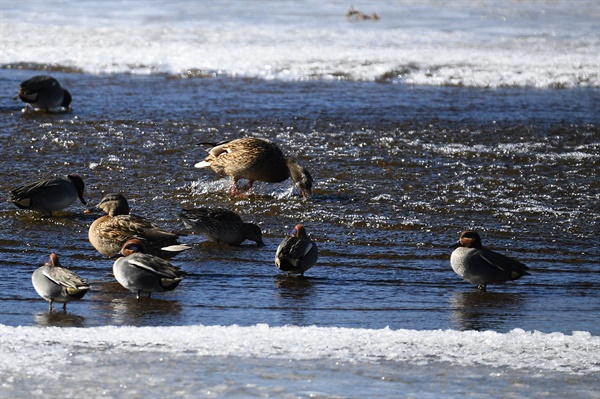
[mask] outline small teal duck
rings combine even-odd
[[[312,193],[313,179],[308,170],[284,155],[278,146],[268,140],[255,138],[243,138],[216,144],[212,143],[199,143],[213,146],[205,160],[195,164],[196,169],[209,167],[218,174],[232,177],[232,192],[237,193],[237,184],[240,179],[248,179],[247,189],[251,189],[254,181],[275,182],[282,182],[291,177],[295,184],[300,190],[304,198],[309,197]]]
[[[10,191],[10,202],[14,203],[18,208],[32,210],[41,212],[52,216],[52,212],[66,208],[78,199],[85,205],[86,202],[83,196],[85,186],[81,177],[75,174],[71,174],[64,177],[51,178],[39,180],[19,187]]]
[[[138,300],[141,294],[147,293],[149,298],[152,292],[162,292],[174,290],[184,278],[185,274],[178,267],[174,266],[166,260],[159,257],[144,253],[145,247],[141,240],[135,239],[130,239],[123,246],[120,252],[117,256],[121,256],[113,263],[113,273],[118,282],[125,288],[136,293]]]
[[[59,107],[69,110],[72,99],[70,92],[62,87],[60,83],[56,79],[51,76],[45,75],[38,75],[20,83],[20,89],[17,97],[27,104],[25,110],[27,111],[29,105],[35,109],[40,109],[48,112]]]
[[[246,240],[255,241],[258,246],[264,246],[262,239],[262,233],[260,227],[253,223],[243,222],[241,217],[236,213],[224,208],[216,207],[213,208],[205,207],[200,208],[186,209],[182,209],[180,216],[186,227],[204,235],[209,241],[238,246]]]
[[[297,274],[304,275],[305,272],[316,264],[318,257],[318,249],[317,244],[310,239],[307,234],[305,228],[302,224],[297,224],[289,236],[283,239],[276,252],[275,263],[280,270],[293,274]]]
[[[109,258],[119,253],[124,243],[133,238],[137,238],[143,241],[149,253],[167,259],[172,257],[191,247],[178,243],[178,236],[174,233],[165,231],[152,221],[142,217],[129,214],[130,209],[126,199],[122,194],[112,193],[104,196],[97,207],[107,213],[93,222],[89,229],[88,236],[90,242],[95,249],[103,255]]]
[[[43,266],[35,270],[32,276],[32,283],[37,293],[44,299],[49,302],[49,310],[53,310],[53,302],[63,303],[63,309],[66,310],[67,303],[73,300],[80,299],[89,291],[90,285],[83,279],[71,270],[61,267],[58,256],[52,253],[48,262]]]
[[[477,285],[480,291],[486,291],[487,284],[501,283],[518,279],[526,275],[531,275],[526,271],[530,269],[524,264],[514,259],[483,247],[479,234],[474,231],[469,230],[461,232],[457,243],[450,247],[455,249],[451,255],[450,260],[452,269],[461,277],[465,280],[473,284]]]

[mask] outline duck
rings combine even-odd
[[[132,238],[136,238],[143,241],[149,254],[168,259],[192,247],[179,243],[177,234],[166,231],[150,220],[143,217],[129,214],[130,208],[126,197],[119,193],[109,193],[104,196],[96,207],[107,213],[94,221],[89,228],[88,238],[93,247],[101,254],[109,258],[116,255],[121,251],[123,244]]]
[[[84,195],[85,184],[80,176],[75,174],[71,174],[61,177],[43,179],[26,184],[10,191],[10,197],[9,201],[16,205],[19,209],[26,209],[40,212],[51,216],[52,212],[66,208],[78,199],[85,205],[87,205]]]
[[[318,245],[308,237],[305,227],[301,224],[297,224],[292,231],[290,235],[284,238],[277,249],[275,257],[275,263],[279,269],[290,274],[299,275],[303,276],[305,272],[316,264],[318,257]]]
[[[372,13],[370,16],[362,12],[363,11],[356,10],[352,5],[345,15],[347,19],[361,20],[359,21],[370,20],[376,21],[380,19],[380,18],[376,13]]]
[[[27,111],[29,105],[35,109],[40,109],[46,112],[59,107],[69,110],[72,99],[70,92],[62,87],[58,80],[51,76],[47,75],[37,75],[21,83],[19,91],[16,98],[21,100],[26,103],[25,111]]]
[[[32,284],[37,293],[44,299],[49,302],[49,310],[53,311],[53,302],[63,303],[63,310],[66,310],[67,303],[73,300],[77,300],[83,298],[90,288],[88,282],[69,269],[62,267],[58,257],[55,253],[51,253],[49,257],[49,261],[34,271],[32,275]]]
[[[239,246],[246,240],[250,240],[256,242],[257,246],[261,247],[265,245],[262,239],[262,232],[259,226],[253,223],[243,222],[242,218],[236,213],[227,209],[219,207],[201,207],[190,209],[182,209],[180,216],[183,222],[186,227],[204,235],[210,242],[224,243],[235,246]]]
[[[248,185],[243,191],[251,190],[254,181],[275,182],[282,182],[291,177],[295,184],[301,192],[303,198],[309,198],[312,194],[313,178],[307,169],[301,166],[294,160],[284,155],[277,145],[268,140],[259,138],[242,138],[215,144],[211,143],[198,143],[202,145],[210,145],[209,155],[202,161],[195,164],[195,168],[210,168],[217,174],[229,176],[232,180],[232,194],[239,194],[238,181],[243,178],[248,180]]]
[[[478,290],[485,292],[488,284],[502,283],[509,281],[516,280],[527,275],[531,275],[527,271],[529,267],[517,260],[502,254],[483,247],[480,236],[476,231],[470,230],[461,231],[458,242],[449,247],[455,248],[451,255],[450,260],[451,266],[455,273],[470,283],[477,285]]]
[[[181,269],[173,265],[168,261],[157,256],[145,253],[145,245],[140,239],[129,239],[122,247],[113,265],[113,273],[116,279],[122,286],[128,290],[136,293],[136,296],[139,300],[141,294],[147,293],[150,299],[152,292],[162,292],[174,290],[184,278],[185,274]]]

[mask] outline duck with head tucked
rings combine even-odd
[[[308,198],[312,193],[313,179],[307,169],[301,166],[295,161],[284,155],[278,146],[266,139],[250,138],[242,138],[217,144],[211,143],[199,143],[213,146],[205,160],[195,164],[196,169],[209,167],[218,174],[232,177],[232,193],[238,193],[237,183],[241,179],[248,179],[247,190],[251,189],[254,181],[275,182],[282,182],[291,177],[295,184],[300,190],[303,197]]]
[[[457,243],[450,247],[455,248],[451,255],[450,261],[452,269],[461,277],[465,280],[473,284],[477,285],[480,291],[486,291],[488,284],[502,283],[518,279],[526,275],[531,275],[526,271],[530,268],[519,261],[494,251],[488,249],[482,246],[481,238],[477,232],[470,230],[461,232]]]
[[[52,253],[48,262],[43,266],[35,270],[32,276],[32,283],[37,293],[44,299],[49,302],[49,310],[53,310],[53,302],[63,303],[63,310],[66,310],[67,303],[73,300],[80,299],[88,292],[90,286],[87,282],[72,271],[62,267],[56,254]]]
[[[308,237],[305,227],[301,224],[297,224],[289,236],[283,239],[276,252],[275,263],[279,269],[290,274],[298,274],[303,276],[305,272],[316,264],[318,257],[318,249],[317,244]]]
[[[124,244],[113,265],[113,273],[118,282],[125,288],[136,293],[138,300],[141,294],[147,293],[149,298],[152,292],[162,292],[174,290],[184,278],[185,273],[178,268],[167,261],[159,257],[144,253],[145,247],[141,240],[135,239],[130,239]]]
[[[187,245],[179,244],[178,237],[175,233],[165,231],[152,221],[142,217],[129,214],[130,208],[126,199],[122,194],[112,193],[104,196],[97,207],[107,213],[93,222],[89,229],[88,236],[90,242],[98,252],[109,258],[119,253],[124,243],[133,238],[143,241],[148,253],[167,259],[172,257],[185,250],[190,249]]]
[[[224,208],[216,207],[212,208],[208,207],[201,207],[190,209],[182,209],[180,216],[186,227],[204,235],[208,240],[213,242],[224,243],[235,246],[239,246],[246,240],[256,241],[257,246],[264,246],[262,239],[262,233],[260,227],[253,223],[244,222],[239,215],[234,212]]]
[[[60,107],[69,111],[72,98],[70,92],[62,87],[60,83],[56,79],[51,76],[45,75],[37,75],[21,83],[19,92],[17,98],[21,100],[27,104],[25,110],[27,112],[29,104],[35,109],[43,110],[49,112]]]
[[[39,180],[21,186],[15,189],[10,191],[10,202],[14,203],[18,208],[38,211],[51,216],[52,212],[66,208],[71,204],[78,199],[85,205],[86,202],[83,196],[85,186],[81,177],[75,174],[71,174],[66,176]]]

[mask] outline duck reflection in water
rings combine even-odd
[[[142,302],[133,297],[127,296],[128,297],[116,298],[109,303],[111,320],[114,324],[119,325],[150,326],[172,325],[177,316],[181,314],[182,310],[181,304],[177,301],[151,298],[147,298]]]
[[[95,301],[89,303],[90,311],[100,319],[105,320],[104,324],[144,326],[154,326],[165,325],[171,323],[179,317],[182,312],[182,307],[178,300],[165,299],[152,297],[139,300],[127,291],[115,280],[95,282],[94,287],[94,295]]]
[[[307,325],[307,321],[306,313],[317,306],[315,295],[315,288],[314,279],[301,276],[284,275],[280,275],[275,278],[275,284],[277,291],[275,300],[281,310],[282,309],[281,317],[284,324],[303,325]]]
[[[43,327],[85,327],[85,318],[82,316],[73,314],[69,312],[63,311],[57,312],[50,312],[36,313],[34,317],[34,322],[36,326]]]
[[[474,330],[478,331],[487,330],[503,330],[503,326],[514,324],[515,322],[524,311],[522,311],[525,300],[525,294],[519,293],[488,293],[480,291],[456,292],[450,297],[449,306],[451,310],[451,316],[453,327],[462,330]]]

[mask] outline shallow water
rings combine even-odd
[[[104,63],[102,52],[82,46],[80,57],[37,50],[36,43],[46,32],[15,19],[24,8],[30,16],[43,12],[21,3],[2,9],[4,33],[0,77],[0,184],[6,200],[0,203],[0,359],[2,390],[17,398],[38,395],[126,397],[176,393],[182,397],[394,397],[401,391],[405,397],[598,397],[598,361],[600,257],[599,225],[600,105],[597,76],[589,73],[589,55],[599,44],[593,37],[593,4],[585,1],[578,9],[553,2],[541,13],[532,2],[512,2],[508,10],[492,1],[444,9],[435,2],[402,2],[414,18],[404,27],[382,19],[382,25],[339,25],[332,16],[336,3],[320,3],[315,13],[325,20],[319,52],[332,56],[317,60],[301,50],[315,44],[305,30],[300,3],[270,10],[281,19],[260,24],[262,31],[239,21],[240,15],[258,16],[257,6],[273,3],[233,2],[239,24],[228,25],[242,40],[225,34],[210,42],[206,65],[201,57],[160,59],[197,33],[186,26],[199,12],[167,14],[159,1],[145,11],[123,8],[126,24],[98,3],[90,2],[95,18],[79,18],[86,8],[73,8],[68,19],[52,13],[56,45],[76,39],[84,28],[101,24],[89,33],[90,43],[104,43],[102,30],[110,26],[118,37],[136,38],[141,24],[165,53],[147,52],[125,40],[112,43],[113,58]],[[181,241],[194,247],[171,261],[189,274],[175,291],[138,300],[112,278],[112,262],[99,255],[86,240],[88,227],[99,214],[88,214],[79,202],[47,218],[7,203],[9,190],[36,178],[77,172],[84,178],[89,206],[98,203],[104,193],[119,191],[128,197],[134,213],[152,218],[169,230],[184,232],[178,213],[182,207],[226,206],[262,227],[267,246],[258,249],[250,244],[237,248],[208,243],[201,235],[183,235]],[[199,144],[248,136],[269,138],[310,170],[316,181],[313,199],[302,200],[290,181],[277,184],[257,183],[248,199],[229,197],[229,180],[192,166],[207,154]],[[449,247],[466,227],[479,230],[486,245],[531,266],[531,276],[479,292],[451,271]],[[52,313],[31,287],[31,273],[53,253],[93,285],[84,299]],[[22,113],[23,104],[13,100],[20,82],[38,73],[52,73],[73,93],[73,112],[62,114]],[[320,247],[319,263],[302,278],[288,277],[276,269],[273,259],[278,243],[300,221]],[[259,64],[280,50],[295,56],[293,70],[276,63],[271,75],[248,60],[283,23],[289,25],[276,52],[258,53]],[[397,38],[407,28],[431,33],[404,43],[413,50],[429,39],[438,67],[417,62],[419,52],[398,53]],[[341,29],[369,52],[349,57],[333,38]],[[452,47],[443,51],[443,32],[426,19],[448,20]],[[577,50],[578,64],[545,52],[547,48]],[[391,78],[399,59],[413,67],[404,78]],[[498,32],[509,41],[487,47],[480,35],[492,40]],[[12,43],[26,31],[31,35],[17,53]],[[180,21],[171,35],[159,35],[165,24]],[[383,12],[399,13],[396,3],[382,2]],[[498,71],[497,80],[484,84],[490,71]],[[460,56],[472,62],[456,63],[454,48]],[[484,55],[497,55],[498,67]],[[481,12],[486,17],[475,22],[471,17]],[[239,55],[227,50],[239,44]],[[460,29],[458,21],[474,23]]]
[[[61,79],[75,87],[82,104],[74,104],[74,113],[58,115],[22,115],[19,103],[2,102],[4,192],[30,179],[55,174],[78,173],[84,176],[89,204],[96,204],[105,192],[121,191],[130,199],[134,212],[152,218],[171,230],[184,230],[177,213],[181,207],[225,205],[262,226],[268,246],[233,248],[207,243],[202,236],[186,235],[181,240],[195,247],[172,261],[191,274],[176,292],[155,298],[167,319],[147,315],[144,303],[121,291],[110,275],[112,262],[104,259],[87,243],[87,228],[99,214],[84,214],[81,203],[49,219],[17,208],[7,202],[2,205],[1,223],[5,268],[4,284],[22,289],[3,290],[8,325],[37,324],[30,311],[46,309],[29,286],[29,271],[46,261],[49,252],[57,252],[64,263],[92,281],[94,288],[85,300],[70,307],[84,318],[80,326],[115,324],[148,325],[230,324],[321,325],[360,327],[491,329],[504,332],[516,327],[544,331],[600,330],[589,322],[589,313],[600,310],[594,286],[598,282],[597,121],[577,117],[591,114],[597,90],[581,90],[577,92],[522,90],[522,97],[540,101],[540,121],[519,121],[513,110],[500,108],[494,121],[459,101],[456,111],[443,109],[466,89],[431,90],[433,97],[446,90],[448,99],[432,111],[433,119],[386,112],[407,102],[412,90],[388,84],[360,91],[365,84],[339,84],[267,83],[205,79],[175,79],[168,77],[66,75]],[[206,152],[197,142],[229,139],[242,136],[267,137],[310,169],[317,181],[311,201],[302,200],[289,182],[259,185],[247,200],[228,196],[228,180],[192,166]],[[449,270],[449,248],[462,228],[479,229],[486,244],[522,260],[532,268],[532,276],[492,289],[481,295]],[[319,264],[304,279],[288,278],[276,269],[272,260],[276,246],[298,221],[304,223],[321,248]],[[183,84],[192,93],[201,93],[197,108],[186,102],[179,108],[178,92]],[[3,90],[8,91],[30,72],[4,71]],[[499,91],[466,90],[474,101],[494,103]],[[331,96],[327,109],[312,112],[303,105],[321,102],[323,91]],[[297,104],[274,113],[283,96]],[[352,100],[362,104],[360,112],[346,105]],[[119,87],[130,95],[110,98]],[[218,104],[207,99],[217,95],[226,103]],[[156,89],[162,95],[154,102],[151,93]],[[147,98],[145,107],[132,107]],[[237,103],[243,109],[232,115]],[[9,310],[18,304],[19,313]]]

